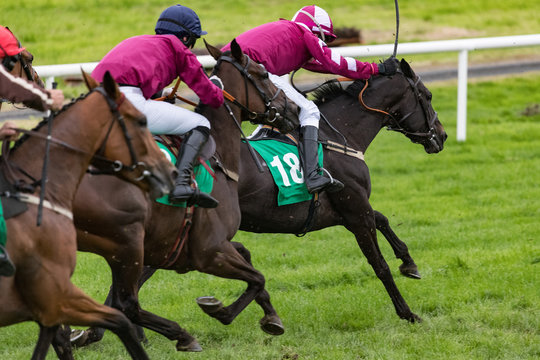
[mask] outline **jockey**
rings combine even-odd
[[[179,5],[169,7],[162,12],[155,26],[155,35],[142,35],[129,38],[116,45],[99,63],[91,75],[98,81],[102,81],[107,69],[119,85],[120,89],[139,111],[146,115],[149,130],[155,134],[185,135],[179,153],[176,165],[179,171],[174,190],[169,195],[169,200],[173,203],[187,202],[206,208],[216,207],[219,202],[209,195],[191,187],[191,178],[193,167],[197,162],[201,149],[207,141],[210,133],[210,121],[200,114],[164,101],[155,101],[150,98],[161,91],[178,77],[184,81],[199,97],[204,104],[217,108],[223,104],[223,85],[219,77],[208,78],[196,56],[190,51],[199,37],[208,33],[201,29],[199,17],[192,9]]]
[[[320,113],[316,105],[294,89],[288,80],[280,77],[301,68],[316,72],[336,74],[354,79],[367,79],[373,75],[391,75],[396,72],[397,64],[394,58],[389,58],[381,64],[362,62],[349,57],[343,57],[326,45],[337,37],[333,32],[332,21],[326,11],[315,5],[302,7],[293,17],[291,21],[285,19],[261,25],[236,37],[236,40],[246,54],[255,61],[265,66],[273,83],[284,91],[286,95],[300,107],[300,155],[305,176],[305,182],[309,193],[315,193],[324,190],[331,192],[342,190],[343,184],[339,181],[321,175],[318,165],[318,130]],[[226,45],[222,50],[228,50],[231,45]]]
[[[45,90],[31,82],[11,74],[11,71],[19,59],[21,52],[26,50],[20,46],[18,41],[8,28],[0,26],[0,61],[2,65],[0,67],[0,98],[15,102],[21,102],[27,106],[40,111],[44,111],[50,109],[56,110],[61,108],[64,100],[63,94],[61,90]],[[15,266],[11,260],[5,248],[7,239],[7,231],[4,218],[4,212],[0,200],[0,276],[12,276],[15,271]],[[7,140],[15,140],[17,136],[15,123],[7,120],[0,129],[0,141]]]
[[[21,48],[18,41],[8,28],[0,26],[0,60],[2,64],[0,67],[0,98],[6,99],[12,102],[21,103],[29,107],[39,111],[44,111],[49,109],[56,110],[61,109],[64,99],[62,91],[57,89],[46,90],[31,82],[14,75],[10,73],[13,68],[20,58],[20,53],[26,49]]]

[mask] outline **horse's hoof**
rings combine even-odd
[[[265,332],[271,335],[282,335],[285,331],[282,323],[280,319],[277,315],[273,315],[275,316],[266,316],[261,319],[260,322],[261,329]]]
[[[413,313],[412,312],[412,316],[407,320],[411,323],[419,323],[423,322],[422,318],[417,315]]]
[[[401,274],[407,277],[415,279],[421,279],[421,276],[417,269],[416,265],[410,266],[412,265],[402,264],[399,268]]]
[[[197,340],[193,340],[192,342],[187,345],[182,345],[178,342],[176,346],[177,351],[192,352],[200,352],[203,350],[199,343],[198,344]]]
[[[73,347],[82,347],[86,345],[87,345],[88,337],[88,332],[84,330],[74,329],[73,329],[70,335],[70,342]]]
[[[203,297],[199,297],[196,299],[197,303],[204,312],[210,315],[215,313],[219,311],[224,307],[221,301],[212,296],[205,296]]]

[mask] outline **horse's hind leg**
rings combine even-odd
[[[226,325],[230,324],[236,317],[243,310],[264,290],[265,282],[264,276],[258,271],[242,257],[229,241],[224,240],[211,246],[208,243],[202,244],[195,242],[201,249],[191,247],[191,251],[192,262],[196,270],[209,274],[230,279],[243,280],[248,284],[247,288],[239,298],[230,305],[225,307],[221,302],[212,296],[199,297],[197,300],[198,305],[209,315],[217,319],[222,323]]]
[[[265,315],[260,321],[260,325],[262,330],[269,334],[274,335],[282,335],[284,332],[284,328],[280,318],[272,305],[270,301],[270,294],[264,289],[256,296],[255,300],[263,310]],[[251,259],[251,255],[249,251],[242,243],[238,242],[230,242],[238,252],[246,261],[252,265]]]
[[[99,304],[87,296],[77,288],[73,286],[73,290],[69,293],[72,295],[61,300],[62,304],[60,306],[63,310],[62,319],[62,323],[65,323],[82,326],[92,326],[103,327],[114,332],[120,339],[133,359],[148,359],[147,355],[136,337],[134,328],[126,316],[119,311],[104,305]]]
[[[410,256],[407,245],[401,240],[397,236],[392,229],[386,216],[375,210],[374,211],[376,226],[377,230],[379,230],[387,240],[393,249],[396,258],[401,259],[402,263],[399,268],[400,272],[405,276],[416,279],[421,279],[420,273],[418,272],[418,268],[411,256]]]

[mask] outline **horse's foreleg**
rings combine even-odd
[[[420,317],[413,313],[400,293],[394,281],[388,265],[384,259],[377,243],[375,222],[375,218],[366,214],[362,219],[358,219],[351,225],[347,226],[349,230],[355,234],[357,242],[372,268],[385,287],[394,305],[396,312],[400,318],[405,319],[412,323],[421,321]]]
[[[57,355],[58,359],[63,360],[69,360],[73,359],[72,347],[70,341],[71,328],[68,326],[60,326],[57,330],[52,342],[53,347]]]
[[[175,322],[161,317],[150,312],[143,310],[140,305],[138,297],[138,290],[146,280],[148,280],[153,272],[150,268],[140,277],[142,266],[137,266],[131,269],[124,266],[130,261],[123,261],[118,265],[110,263],[113,276],[112,297],[111,305],[115,308],[121,309],[124,314],[135,324],[159,333],[169,339],[177,342],[176,349],[180,351],[186,351],[197,352],[202,350],[196,339],[192,336]],[[128,259],[133,259],[133,256],[129,256]]]
[[[260,325],[262,330],[269,334],[274,335],[280,335],[284,333],[284,328],[280,318],[272,305],[270,299],[270,294],[264,289],[256,296],[255,300],[263,310],[265,315],[260,321]],[[238,242],[230,242],[238,252],[246,261],[252,265],[251,259],[251,255],[249,251],[242,243]]]
[[[224,278],[242,280],[248,284],[247,288],[241,296],[230,305],[225,307],[220,301],[212,296],[199,297],[197,300],[198,305],[209,315],[217,319],[222,323],[226,325],[230,324],[236,317],[243,310],[264,290],[265,282],[264,276],[243,258],[235,249],[229,241],[223,241],[217,249],[212,250],[211,254],[206,251],[193,251],[193,263],[198,271]]]
[[[32,356],[31,360],[36,360],[45,359],[48,352],[50,346],[59,326],[55,326],[47,327],[39,323],[39,337]],[[72,359],[70,358],[58,358],[62,359]]]
[[[401,273],[405,276],[416,279],[421,279],[417,266],[409,253],[407,245],[396,235],[392,229],[386,216],[379,212],[374,210],[376,226],[377,230],[379,230],[387,240],[393,249],[396,258],[401,259],[402,263],[399,268]]]

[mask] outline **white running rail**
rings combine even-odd
[[[457,141],[465,141],[466,137],[467,109],[468,52],[474,50],[515,47],[540,46],[540,34],[532,34],[530,35],[523,35],[480,38],[404,43],[398,44],[398,55],[446,52],[458,52],[458,82],[457,105]],[[36,66],[36,70],[41,77],[46,79],[47,88],[51,87],[55,77],[76,76],[81,74],[81,68],[87,72],[91,72],[96,66],[97,62],[89,63]],[[394,43],[378,45],[356,46],[332,48],[343,56],[358,57],[390,56],[393,52]],[[216,61],[209,55],[197,56],[204,68],[212,68]]]

